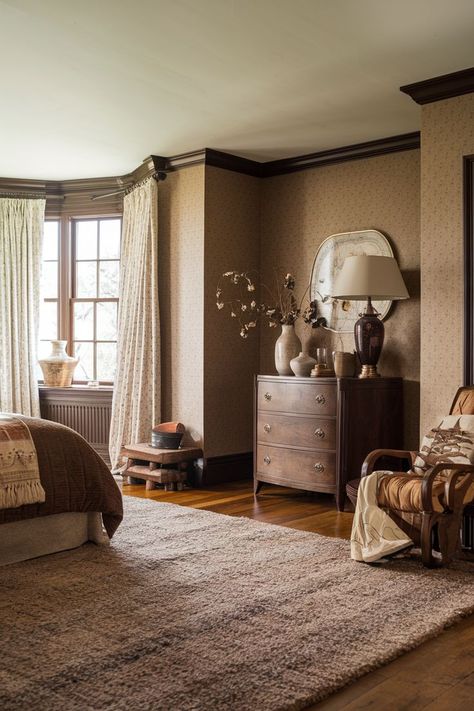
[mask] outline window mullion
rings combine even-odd
[[[72,264],[71,258],[70,237],[70,223],[68,218],[63,217],[60,221],[60,225],[59,280],[59,339],[68,341],[68,351],[72,354],[71,329],[71,313],[70,296],[71,280],[70,275]]]

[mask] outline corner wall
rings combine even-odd
[[[463,156],[474,154],[474,93],[422,106],[421,174],[422,178],[421,205],[421,265],[422,269],[421,346],[421,427],[422,433],[436,424],[447,414],[457,388],[463,383],[463,322],[464,304],[463,299],[464,277],[463,246]]]
[[[170,173],[165,181],[159,184],[159,274],[162,357],[162,421],[182,420],[187,428],[187,443],[202,445],[204,428],[203,394],[204,330],[204,185],[205,171],[204,166],[200,165]]]
[[[274,373],[273,348],[278,332],[265,326],[246,340],[240,338],[235,320],[217,310],[215,292],[220,275],[226,270],[260,270],[263,280],[269,279],[274,263],[298,277],[298,296],[304,291],[318,246],[329,234],[372,227],[386,233],[392,243],[412,299],[395,305],[386,323],[386,343],[380,369],[386,375],[401,375],[405,380],[405,445],[418,448],[419,376],[419,151],[414,150],[261,180],[224,169],[200,165],[172,172],[159,187],[160,297],[162,332],[162,360],[163,420],[181,419],[188,427],[189,442],[204,443],[205,457],[239,454],[252,450],[252,424],[253,376],[255,372]],[[320,330],[312,333],[311,349],[321,344],[340,348],[339,338]],[[353,349],[353,334],[343,335],[344,349]]]
[[[204,428],[206,457],[249,452],[253,449],[253,375],[258,372],[259,356],[259,336],[257,328],[246,340],[240,338],[237,321],[231,318],[228,312],[218,311],[216,307],[216,287],[223,272],[231,270],[246,271],[258,271],[260,242],[260,203],[261,181],[257,178],[230,171],[207,166],[205,176],[205,236],[204,259]]]
[[[385,322],[385,343],[379,369],[382,374],[404,377],[405,384],[405,445],[418,449],[420,300],[419,296],[420,244],[420,150],[412,150],[299,172],[264,180],[262,194],[261,270],[263,280],[271,280],[274,264],[293,273],[297,279],[296,297],[300,300],[309,281],[314,258],[321,242],[331,234],[371,228],[378,229],[388,237],[400,266],[411,298],[407,301],[393,304],[392,310]],[[353,334],[343,334],[342,338],[321,329],[312,331],[299,322],[296,328],[301,339],[309,342],[312,353],[320,345],[353,351],[354,347]],[[260,371],[266,373],[275,373],[273,354],[277,331],[264,325],[261,330]]]

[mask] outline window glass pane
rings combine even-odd
[[[47,221],[44,223],[43,244],[43,259],[50,260],[48,259],[54,260],[58,259],[58,248],[59,226],[59,221]]]
[[[74,342],[74,350],[75,356],[79,358],[79,363],[76,368],[74,376],[75,380],[94,380],[93,360],[94,348],[92,343],[88,343]]]
[[[104,261],[99,263],[99,297],[118,297],[119,277],[119,261]]]
[[[76,292],[75,296],[80,298],[89,297],[97,297],[97,262],[86,261],[76,263]]]
[[[105,302],[103,303],[97,302],[97,340],[116,340],[117,334],[116,330],[117,314],[117,302]]]
[[[74,340],[93,340],[94,336],[94,306],[93,302],[76,302],[74,305],[74,321],[73,326]]]
[[[116,363],[116,343],[97,343],[97,379],[101,381],[113,381],[114,379]]]
[[[100,259],[120,259],[120,253],[121,219],[100,220],[100,250],[99,255]]]
[[[40,340],[54,340],[58,338],[58,306],[57,301],[49,302],[42,301],[40,305],[40,312],[39,335]]]
[[[43,262],[41,272],[41,285],[40,289],[42,298],[58,298],[58,261],[53,261],[51,262]]]
[[[85,220],[83,221],[76,221],[76,259],[84,260],[91,259],[97,259],[97,232],[98,224],[96,220]]]

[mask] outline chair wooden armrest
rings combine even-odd
[[[377,449],[369,453],[363,463],[361,473],[361,477],[367,476],[373,472],[376,462],[381,458],[385,456],[408,460],[413,464],[416,457],[416,452],[407,450]]]
[[[467,464],[458,464],[451,462],[439,462],[424,474],[422,484],[422,503],[423,511],[427,513],[433,513],[432,489],[435,478],[441,471],[450,471],[445,484],[445,510],[454,508],[454,499],[457,479],[462,475],[469,473],[474,474],[474,466]]]
[[[456,487],[457,481],[461,476],[469,475],[470,482],[467,482],[466,489],[474,480],[474,465],[459,465],[464,468],[460,470],[456,469],[449,474],[445,483],[445,498],[447,505],[450,510],[454,510],[456,506]]]

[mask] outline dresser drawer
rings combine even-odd
[[[299,382],[296,380],[290,383],[286,382],[279,383],[274,381],[264,382],[259,382],[257,405],[258,409],[264,411],[274,411],[316,415],[336,416],[336,383]]]
[[[276,414],[268,412],[259,412],[257,426],[257,441],[263,443],[286,445],[292,447],[301,447],[336,450],[336,420],[331,418]]]
[[[264,478],[270,481],[273,477],[281,483],[285,481],[291,482],[291,486],[297,486],[297,482],[330,487],[336,484],[336,468],[335,453],[320,451],[310,452],[285,448],[281,448],[258,444],[257,448],[256,463],[257,477],[260,472]]]

